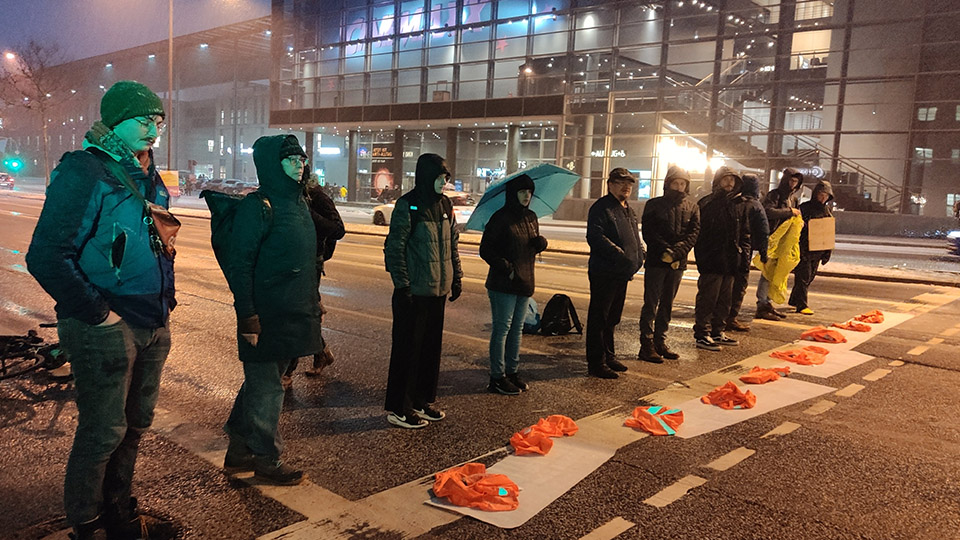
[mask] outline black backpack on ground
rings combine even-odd
[[[540,322],[540,334],[553,336],[569,334],[575,327],[577,334],[582,334],[582,326],[577,315],[576,310],[569,296],[562,294],[554,294],[545,306]]]

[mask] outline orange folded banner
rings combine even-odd
[[[546,418],[542,418],[535,424],[513,434],[510,439],[510,443],[513,447],[516,455],[537,454],[545,455],[549,452],[553,445],[552,437],[568,436],[576,433],[578,428],[574,421],[568,417],[561,415],[552,415]]]
[[[762,384],[778,380],[782,376],[787,376],[790,372],[790,367],[778,367],[766,369],[755,366],[746,374],[738,378],[743,382],[750,384]]]
[[[475,508],[486,511],[506,511],[515,510],[519,504],[518,498],[519,490],[518,486],[505,475],[499,474],[487,474],[485,465],[478,463],[468,463],[462,466],[456,467],[437,473],[433,487],[435,497],[445,497],[453,504],[458,506]]]
[[[756,396],[748,390],[743,392],[731,381],[715,389],[706,395],[701,397],[701,401],[706,404],[712,404],[728,410],[733,409],[748,409],[754,407],[756,403]]]
[[[867,323],[871,323],[875,324],[884,322],[884,314],[879,310],[872,310],[872,311],[861,314],[855,317],[854,320],[861,322]]]
[[[770,357],[795,363],[802,365],[816,365],[823,364],[825,360],[825,356],[830,352],[826,349],[819,347],[810,345],[799,349],[780,351],[771,351]]]
[[[829,329],[822,326],[817,326],[806,331],[801,334],[801,339],[829,343],[843,343],[848,340],[840,333],[838,331]]]
[[[860,332],[868,332],[872,330],[870,326],[859,322],[852,321],[848,321],[844,323],[834,323],[830,326],[842,329]]]
[[[682,424],[684,419],[683,412],[679,409],[666,409],[665,407],[655,406],[643,407],[645,406],[635,407],[631,417],[625,420],[624,425],[633,428],[642,430],[653,435],[675,435],[678,427]]]

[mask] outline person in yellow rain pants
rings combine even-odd
[[[784,303],[787,299],[787,281],[790,274],[800,261],[799,241],[804,222],[802,216],[793,216],[781,224],[770,236],[766,263],[761,262],[759,254],[755,255],[753,262],[755,266],[761,270],[762,275],[769,283],[768,298],[775,303]]]

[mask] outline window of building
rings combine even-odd
[[[937,107],[919,107],[918,110],[917,120],[922,121],[931,121],[935,120],[936,115],[937,111]]]
[[[933,149],[931,148],[915,147],[915,154],[917,163],[922,164],[927,164],[932,163],[933,159]]]
[[[214,151],[215,145],[215,141],[211,139],[212,140],[207,140],[207,142],[208,152],[212,153]]]
[[[951,160],[952,164],[960,164],[960,149],[954,148],[956,149],[951,149]]]
[[[955,117],[956,121],[960,122],[960,105],[958,105],[956,106],[956,110]]]

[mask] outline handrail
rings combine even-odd
[[[836,159],[838,166],[843,165],[848,169],[852,169],[865,178],[873,181],[877,186],[878,190],[882,187],[894,192],[895,198],[888,195],[883,196],[883,206],[889,208],[888,201],[892,198],[899,205],[901,186],[885,178],[879,174],[842,155],[833,153],[831,149],[826,148],[817,141],[804,135],[796,134],[790,134],[798,141],[804,143],[820,153],[823,159]],[[718,102],[733,118],[755,128],[759,131],[769,131],[769,126],[744,114],[735,107],[722,102]],[[669,77],[665,77],[677,86],[694,89],[697,96],[709,102],[711,96],[696,87],[712,76],[712,73],[695,85]]]
[[[744,63],[746,59],[742,58],[732,63],[730,66],[729,66],[720,72],[721,77],[729,72],[733,70],[733,68]],[[698,87],[710,80],[713,76],[712,72],[692,86]]]

